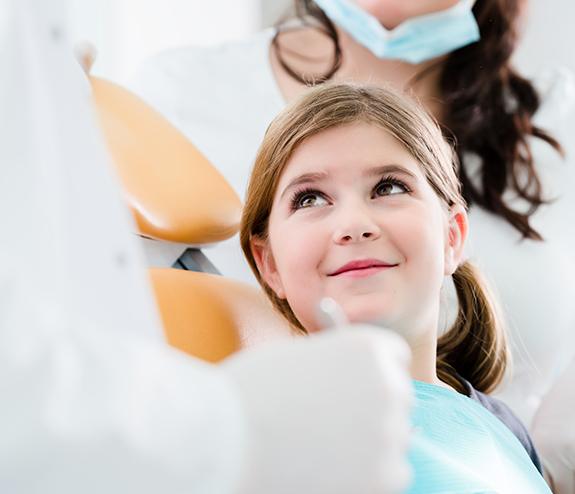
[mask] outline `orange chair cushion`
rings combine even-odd
[[[93,92],[97,113],[113,159],[141,233],[152,238],[195,245],[217,242],[230,237],[238,231],[241,212],[241,200],[223,177],[187,138],[158,113],[131,92],[115,84],[95,77],[91,77]]]
[[[166,268],[150,268],[152,283],[168,343],[189,354],[210,362],[217,362],[239,350],[268,340],[296,336],[285,319],[275,312],[262,291],[252,286],[216,275]]]

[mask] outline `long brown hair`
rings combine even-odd
[[[543,196],[542,185],[536,170],[529,140],[532,136],[543,140],[562,153],[561,145],[546,132],[533,124],[532,119],[540,104],[539,96],[532,84],[513,69],[510,60],[517,43],[519,18],[524,0],[477,0],[473,9],[481,34],[481,40],[454,51],[438,66],[433,66],[417,76],[417,81],[431,70],[440,70],[439,88],[442,104],[444,129],[454,137],[460,165],[458,172],[463,196],[469,205],[475,204],[503,218],[522,234],[523,238],[542,240],[542,236],[530,224],[530,218],[546,200]],[[321,83],[333,77],[341,65],[343,55],[335,26],[312,0],[295,0],[295,15],[303,21],[312,18],[333,41],[334,47],[333,65],[326,74],[304,77],[284,60],[278,40],[282,32],[280,24],[273,40],[273,46],[278,61],[290,76],[302,83],[310,85]],[[530,206],[525,212],[513,209],[503,197],[509,189]],[[480,161],[479,183],[471,178],[466,162],[470,155],[476,155]]]
[[[438,126],[416,103],[388,89],[346,84],[325,84],[312,89],[282,112],[270,125],[258,152],[250,180],[241,223],[240,239],[243,251],[256,277],[275,307],[293,326],[301,331],[305,330],[293,312],[287,300],[279,298],[260,276],[252,250],[253,239],[267,240],[269,219],[276,190],[283,171],[297,147],[308,138],[325,130],[358,122],[363,122],[378,126],[396,138],[419,163],[427,180],[440,199],[449,207],[465,203],[460,191],[460,183],[456,174],[457,157],[444,139]],[[453,275],[459,301],[459,314],[453,327],[439,339],[437,369],[439,378],[463,392],[458,375],[468,380],[477,390],[490,391],[500,382],[507,362],[507,348],[504,334],[489,295],[482,281],[472,266],[464,262]]]

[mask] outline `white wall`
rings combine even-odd
[[[284,13],[290,10],[294,3],[293,0],[260,0],[261,10],[261,23],[263,27],[273,26]]]
[[[529,0],[527,22],[524,29],[523,38],[515,59],[518,67],[528,76],[533,76],[547,69],[560,66],[570,67],[575,72],[575,55],[573,51],[575,44],[575,0]]]
[[[528,0],[527,22],[525,26],[521,43],[515,58],[517,66],[528,76],[533,76],[547,69],[560,66],[566,66],[575,72],[575,30],[574,26],[575,20],[575,0]]]
[[[185,44],[207,44],[245,37],[261,28],[261,0],[69,0],[69,14],[72,39],[76,41],[90,41],[98,49],[98,56],[93,69],[94,73],[108,77],[117,81],[124,82],[144,58],[160,50]]]
[[[567,68],[571,73],[570,78],[575,77],[575,30],[573,25],[575,20],[575,0],[528,0],[528,15],[521,43],[515,57],[516,66],[525,75],[530,78],[537,77],[559,68]],[[567,157],[567,163],[572,166],[575,159],[575,142],[572,137],[575,130],[575,112],[572,107],[575,103],[575,95],[572,86],[567,86],[556,96],[562,100],[556,103],[557,107],[550,116],[556,129],[553,134],[563,146]]]

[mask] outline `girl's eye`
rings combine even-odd
[[[291,203],[291,209],[296,210],[304,208],[308,208],[326,205],[327,201],[319,192],[313,191],[303,191],[296,194]]]
[[[399,180],[390,178],[384,178],[375,186],[374,191],[374,196],[386,196],[405,193],[410,191],[404,183]]]

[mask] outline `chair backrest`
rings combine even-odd
[[[162,320],[165,328],[168,342],[173,346],[187,353],[211,362],[216,362],[241,349],[270,340],[293,335],[283,318],[277,314],[259,289],[240,282],[217,275],[166,268],[151,268],[150,273]]]
[[[154,239],[200,246],[223,240],[236,234],[241,214],[241,202],[229,184],[187,138],[139,98],[124,88],[104,80],[91,77],[94,98],[98,116],[113,159],[126,192],[127,201],[135,216],[140,234]],[[241,348],[274,338],[293,336],[293,332],[282,317],[275,313],[260,289],[216,275],[173,269],[153,269],[150,274],[168,342],[182,351],[215,363]]]

